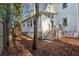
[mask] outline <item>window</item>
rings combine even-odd
[[[53,20],[51,21],[52,25],[52,29],[53,27]]]
[[[25,27],[25,21],[23,24],[23,27]]]
[[[63,18],[63,26],[67,26],[67,18]]]
[[[65,8],[67,8],[67,3],[63,3],[62,6],[63,10]]]
[[[52,15],[51,18],[54,18]]]
[[[27,23],[27,27],[32,27],[33,25],[33,20],[28,20]]]
[[[30,27],[32,27],[32,20],[30,20]]]
[[[27,27],[29,27],[29,19],[27,22]]]

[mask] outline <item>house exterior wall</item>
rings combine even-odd
[[[47,16],[43,15],[41,15],[42,19],[41,18],[42,24],[42,33],[44,33],[48,30],[51,30],[51,24],[50,19],[52,19]]]
[[[38,30],[38,32],[42,32],[43,33],[47,31],[50,26],[50,30],[52,30],[51,20],[53,20],[53,24],[54,22],[53,26],[61,24],[62,30],[63,33],[64,31],[64,35],[69,35],[67,36],[71,35],[69,36],[74,36],[76,32],[77,33],[79,31],[78,26],[79,26],[78,22],[79,24],[78,20],[79,22],[79,4],[75,3],[67,3],[67,8],[64,8],[63,10],[62,5],[64,3],[53,3],[53,4],[46,6],[48,7],[44,10],[46,11],[56,13],[57,11],[57,14],[52,17],[54,18],[50,18],[42,14],[39,16],[38,25],[37,24]],[[22,28],[23,32],[27,32],[25,31],[30,32],[30,31],[33,32],[34,27],[29,28],[25,27],[24,29],[24,27]],[[67,18],[67,26],[63,26],[63,19],[66,18]],[[27,26],[27,22],[25,22],[25,26]],[[46,36],[46,38],[47,38],[47,37]]]
[[[74,35],[74,32],[77,32],[77,4],[74,3],[74,4],[70,3],[67,4],[67,8],[64,8],[64,9],[62,8],[62,3],[58,4],[57,12],[59,13],[56,15],[56,24],[61,24],[63,28],[64,31],[68,31],[68,33],[67,34],[69,34],[69,35]],[[63,18],[67,18],[67,26],[63,26]],[[66,33],[65,34],[66,34]]]
[[[33,32],[34,26],[31,27],[30,25],[30,20],[32,20],[32,25],[33,25],[33,20],[34,20],[34,18],[30,19],[23,23],[26,25],[23,27],[24,29],[23,30],[24,32]],[[28,25],[29,24],[29,26]],[[29,22],[29,23],[28,22]],[[28,24],[27,24],[28,23]]]
[[[45,11],[53,13],[57,12],[57,11],[59,7],[59,3],[51,3],[53,4],[48,4],[46,9],[45,10]]]
[[[51,21],[51,17],[50,17],[43,15],[44,17],[45,18],[41,19],[42,23],[42,39],[52,39],[52,26]]]
[[[78,7],[77,10],[78,14],[77,12],[77,18],[78,16],[77,21],[77,36],[79,39],[79,2],[77,6]]]
[[[46,33],[44,32],[51,31],[52,30],[51,23],[51,19],[50,21],[51,18],[42,14],[41,14],[38,19],[37,26],[38,31],[38,35],[40,38],[42,34],[42,37],[45,36],[44,39],[46,36],[45,37]],[[30,27],[30,25],[28,28],[27,24],[28,20],[27,20],[21,24],[22,28],[22,32],[27,32],[31,34],[35,33],[34,32],[34,26]],[[34,17],[30,19],[28,19],[34,21]],[[25,24],[25,26],[22,25]],[[33,22],[32,23],[33,25]]]

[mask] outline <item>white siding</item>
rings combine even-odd
[[[62,6],[62,4],[59,4],[59,7],[57,12],[58,12],[57,16],[56,17],[57,24],[62,24],[62,27],[63,25],[63,18],[67,18],[67,22],[68,24],[66,28],[64,29],[72,32],[76,32],[77,30],[77,6],[76,5],[78,4],[73,3],[75,4],[68,3],[67,6],[68,7],[63,9]],[[63,27],[63,28],[64,28],[65,27]]]
[[[41,33],[44,33],[49,30],[49,32],[52,28],[51,22],[51,18],[49,18],[49,17],[42,14],[41,14],[38,19],[37,28],[38,30],[38,36],[40,37],[39,33],[40,34]],[[27,19],[26,21],[22,23],[22,32],[26,32],[31,33],[29,32],[33,33],[34,31],[34,26],[31,27],[27,27]],[[24,28],[23,23],[25,23],[25,27]],[[30,20],[34,20],[33,17],[32,19],[28,19]],[[41,35],[42,35],[43,34],[41,34]]]
[[[47,10],[45,9],[47,11],[49,11],[49,8],[48,7],[50,6],[51,10],[50,8],[50,11],[54,13],[57,12],[57,15],[54,15],[54,18],[52,19],[42,14],[39,16],[38,25],[37,24],[38,30],[38,32],[42,32],[42,33],[46,32],[49,28],[50,25],[50,31],[52,29],[51,20],[53,20],[54,24],[54,25],[61,24],[63,28],[64,31],[68,31],[69,36],[70,35],[74,35],[75,32],[77,32],[77,14],[79,14],[77,11],[77,5],[79,4],[73,3],[67,3],[67,8],[62,9],[64,8],[62,8],[62,3],[55,3],[53,4],[51,5],[53,6],[48,5],[47,8]],[[21,29],[25,32],[33,32],[34,28],[35,27],[27,27],[27,21],[25,22],[26,26],[24,28],[22,25],[23,29]],[[67,18],[67,26],[63,26],[63,18]],[[53,9],[52,10],[52,8],[53,8]],[[32,20],[33,20],[33,19],[32,18]]]

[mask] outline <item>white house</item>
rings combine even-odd
[[[40,14],[38,18],[37,28],[38,27],[38,37],[43,39],[52,39],[52,27],[53,27],[53,22],[52,23],[53,15],[56,15],[56,13],[49,13],[49,12],[40,12]],[[33,21],[34,21],[35,14],[32,15],[28,17],[20,23],[22,23],[22,31],[28,34],[26,35],[33,36],[33,32],[34,32],[34,25],[33,25]],[[51,33],[49,34],[49,33]],[[51,35],[50,34],[51,34]]]
[[[79,37],[79,27],[78,29],[79,25],[79,4],[77,3],[51,3],[53,4],[49,4],[46,10],[47,11],[53,12],[53,13],[57,12],[57,14],[53,17],[53,21],[54,25],[61,25],[63,34],[67,36],[75,37]]]
[[[75,3],[61,3],[57,4],[52,4],[56,6],[55,9],[56,13],[57,11],[58,13],[55,18],[56,18],[56,24],[61,24],[62,30],[63,28],[64,35],[70,36],[75,37],[73,36],[78,36],[78,30],[79,32],[78,28],[79,24],[78,26],[79,22],[79,4]]]
[[[54,26],[56,26],[57,29],[57,25],[61,25],[60,26],[62,29],[62,33],[66,36],[78,37],[79,36],[78,32],[79,32],[78,26],[79,28],[79,4],[75,3],[51,3],[53,4],[48,4],[46,9],[45,9],[43,13],[40,14],[38,22],[38,32],[42,33],[42,38],[47,39],[52,39],[52,36],[50,35],[52,32],[50,34],[50,32]],[[22,22],[22,31],[25,32],[32,32],[33,34],[33,20],[34,16],[30,16],[28,17],[24,20]],[[48,32],[47,32],[49,28],[50,31]],[[49,32],[49,36],[48,34]],[[49,13],[46,13],[47,12]],[[40,38],[40,35],[39,36]]]

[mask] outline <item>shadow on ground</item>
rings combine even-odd
[[[31,40],[33,39],[29,40],[26,38],[21,38],[21,40],[17,40],[16,42],[16,46],[15,47],[17,48],[15,48],[11,46],[10,47],[8,50],[8,51],[5,52],[5,50],[3,54],[2,52],[3,57],[5,55],[12,56],[10,55],[15,56],[79,56],[79,46],[77,45],[72,44],[65,42],[61,40],[54,40],[50,41],[46,40],[38,40],[38,47],[37,45],[38,49],[35,51],[36,50],[32,50],[32,46],[33,40]],[[13,43],[9,44],[12,45],[12,44]],[[13,51],[13,52],[12,53],[12,51]]]

